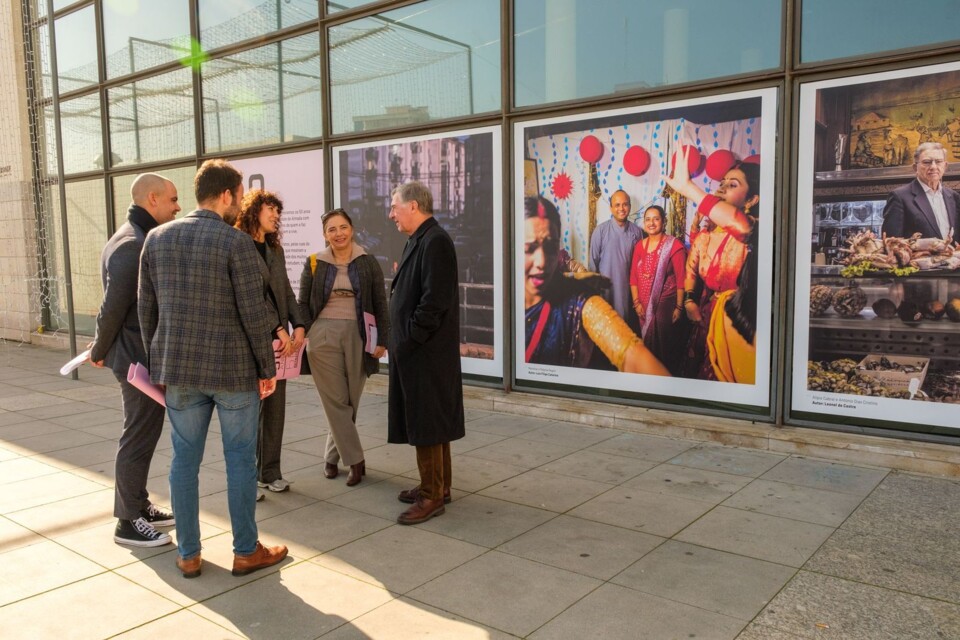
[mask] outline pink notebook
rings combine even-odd
[[[129,383],[154,400],[165,407],[165,392],[161,388],[150,381],[149,371],[140,363],[131,363],[128,372],[127,379]]]
[[[277,351],[280,347],[280,340],[273,340],[273,347],[275,355],[276,373],[276,380],[283,380],[295,378],[299,376],[301,371],[301,365],[305,350],[308,341],[305,340],[298,350],[289,356],[281,356]]]

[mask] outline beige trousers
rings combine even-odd
[[[340,460],[347,466],[359,463],[365,459],[356,426],[356,420],[360,397],[367,378],[363,365],[363,350],[356,320],[338,320],[316,319],[308,334],[309,344],[307,355],[312,375],[320,397],[330,429],[328,435],[324,454],[325,462],[336,465]]]

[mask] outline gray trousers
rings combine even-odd
[[[149,495],[146,488],[150,466],[162,429],[165,413],[165,408],[128,383],[125,377],[116,376],[121,386],[123,416],[124,420],[123,429],[119,441],[115,465],[115,497],[114,516],[123,520],[133,520],[140,517],[140,511],[149,505]]]
[[[320,396],[330,429],[326,442],[324,457],[326,463],[337,464],[341,459],[347,467],[365,460],[356,425],[357,412],[360,398],[367,376],[364,368],[362,344],[356,320],[338,320],[316,319],[308,333],[309,345],[307,353],[312,375]]]
[[[258,474],[258,481],[265,483],[270,483],[282,477],[280,462],[285,419],[286,393],[287,380],[277,380],[275,392],[261,401],[259,419],[257,458]]]

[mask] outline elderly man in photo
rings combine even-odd
[[[413,505],[398,516],[397,523],[407,525],[418,524],[443,513],[450,500],[452,478],[450,442],[465,436],[460,356],[458,268],[454,242],[433,216],[433,199],[430,190],[418,181],[399,186],[393,193],[389,217],[408,239],[391,286],[389,364],[388,442],[415,445],[420,481],[419,486],[399,492],[398,500]]]
[[[627,193],[622,190],[616,190],[610,198],[611,219],[597,225],[590,239],[590,252],[589,269],[611,279],[611,293],[609,301],[619,315],[633,328],[640,328],[633,306],[629,282],[630,262],[635,246],[644,237],[640,227],[628,220],[631,209],[631,200]]]
[[[926,142],[918,145],[914,155],[916,179],[890,192],[884,211],[882,231],[886,236],[908,238],[918,232],[923,237],[938,238],[954,242],[960,241],[960,225],[958,221],[958,209],[960,205],[960,194],[942,184],[947,168],[945,148],[938,142]]]
[[[140,547],[162,546],[172,542],[170,535],[154,527],[174,525],[174,516],[151,503],[146,489],[150,466],[163,426],[164,408],[126,381],[130,364],[146,362],[137,310],[137,290],[140,255],[147,233],[160,225],[173,221],[180,210],[176,185],[159,174],[145,173],[136,177],[131,186],[131,200],[126,221],[107,242],[101,256],[101,274],[105,294],[96,319],[95,339],[90,345],[90,362],[96,368],[109,367],[120,384],[123,416],[123,424],[115,461],[114,516],[118,518],[113,540],[119,544]]]
[[[240,576],[278,563],[288,554],[286,546],[264,547],[259,541],[255,516],[257,489],[256,451],[260,400],[275,391],[275,363],[270,334],[276,323],[267,312],[258,255],[251,236],[233,227],[243,193],[242,174],[223,160],[206,160],[193,179],[198,209],[178,220],[153,230],[147,237],[141,258],[139,290],[139,317],[152,383],[166,386],[165,399],[172,428],[173,456],[170,472],[171,495],[177,519],[178,569],[189,579],[201,574],[198,475],[213,409],[217,409],[227,475],[227,499],[233,534],[233,575]]]

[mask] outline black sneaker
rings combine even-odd
[[[138,547],[155,547],[170,544],[172,540],[169,534],[158,531],[142,517],[131,521],[125,520],[119,520],[115,531],[114,539],[116,543],[126,545]]]
[[[151,503],[148,507],[140,512],[141,517],[154,527],[159,526],[173,526],[175,522],[174,514],[166,512]]]

